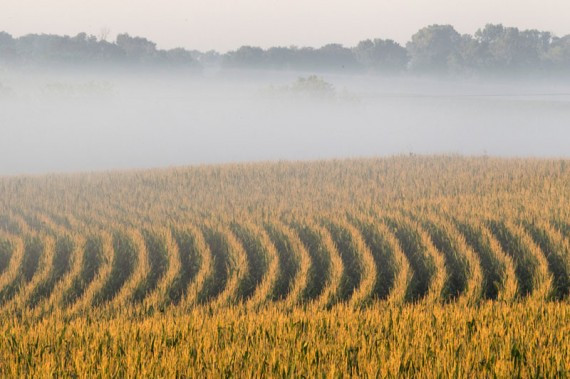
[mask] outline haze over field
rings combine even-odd
[[[0,143],[0,174],[40,173],[265,160],[290,160],[390,155],[395,154],[452,154],[513,156],[568,157],[570,134],[570,85],[547,82],[486,82],[408,78],[387,78],[352,75],[326,74],[320,77],[335,88],[321,92],[291,90],[300,76],[307,77],[304,73],[284,72],[232,72],[197,75],[190,74],[172,75],[152,73],[139,74],[51,73],[17,73],[3,71],[0,75],[4,95],[0,97],[0,124],[3,128]]]
[[[485,2],[458,7],[442,0],[433,1],[429,7],[414,0],[392,5],[387,2],[323,3],[319,0],[278,4],[267,12],[270,3],[251,0],[235,3],[221,0],[206,4],[171,2],[167,4],[113,7],[105,0],[88,14],[66,0],[33,7],[26,1],[14,3],[8,0],[0,18],[0,175],[155,167],[249,161],[322,159],[410,154],[446,154],[541,157],[566,157],[570,156],[570,35],[558,18],[570,11],[567,4],[558,0],[542,2],[537,13],[538,2],[513,3],[509,1],[494,6],[495,13],[484,20],[480,17],[490,5]],[[398,20],[398,25],[370,21],[373,14]],[[71,17],[55,26],[56,13],[64,8]],[[189,17],[192,27],[178,25],[173,9],[181,17]],[[303,40],[296,33],[317,30],[327,38],[308,33]],[[518,26],[487,23],[500,21],[517,22]],[[358,19],[363,29],[349,27]],[[283,21],[267,24],[279,14]],[[246,24],[244,35],[234,31]],[[331,10],[348,10],[335,16]],[[312,14],[311,27],[304,23]],[[420,8],[426,17],[416,17]],[[282,40],[285,29],[290,40]],[[428,24],[453,21],[457,24]],[[377,26],[391,27],[389,32]]]

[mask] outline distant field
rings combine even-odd
[[[392,158],[289,163],[240,164],[106,173],[0,178],[0,376],[19,376],[229,376],[359,376],[440,375],[449,376],[569,376],[570,361],[570,160],[551,160],[405,156]]]

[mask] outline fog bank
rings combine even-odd
[[[309,76],[305,73],[257,71],[192,74],[51,72],[0,71],[0,175],[155,167],[266,160],[296,160],[390,155],[397,154],[447,154],[548,157],[570,157],[570,86],[551,82],[488,82],[343,75],[324,75],[306,86],[297,78]]]

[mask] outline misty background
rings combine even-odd
[[[570,33],[568,19],[570,4],[567,0],[397,0],[223,0],[163,0],[159,2],[147,0],[102,0],[94,1],[60,0],[41,1],[35,0],[1,0],[0,29],[18,36],[34,33],[76,35],[81,32],[98,36],[106,29],[112,41],[119,32],[148,37],[166,49],[181,47],[206,51],[211,49],[223,52],[234,50],[243,45],[259,46],[265,48],[273,46],[322,46],[332,41],[351,47],[363,39],[373,37],[391,38],[403,45],[420,27],[433,24],[453,24],[460,33],[473,33],[486,23],[514,25],[520,28],[545,30],[561,36]]]
[[[112,41],[106,36],[91,36],[84,33],[75,36],[39,35],[14,36],[0,32],[0,175],[155,167],[192,164],[273,160],[292,160],[412,154],[447,154],[552,157],[570,157],[570,36],[559,37],[547,32],[494,25],[485,26],[472,35],[461,35],[451,25],[434,25],[418,30],[404,46],[392,40],[366,39],[351,47],[330,43],[319,48],[279,47],[264,49],[248,46],[224,53],[181,49],[161,49],[149,39],[122,34]]]

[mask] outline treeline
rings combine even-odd
[[[506,75],[529,73],[570,74],[570,35],[558,37],[548,32],[533,30],[520,30],[515,27],[488,24],[473,35],[458,33],[451,25],[433,25],[423,28],[413,35],[405,47],[392,40],[376,39],[362,41],[353,47],[345,47],[339,44],[329,44],[319,48],[303,47],[273,47],[266,49],[250,46],[243,46],[236,50],[221,54],[215,51],[203,52],[182,49],[158,50],[156,44],[144,38],[120,34],[113,43],[82,33],[74,37],[49,35],[31,35],[15,38],[5,32],[0,32],[0,63],[26,65],[53,63],[80,64],[123,64],[149,66],[155,65],[178,67],[218,67],[222,68],[321,71],[372,72],[390,74],[415,73],[437,75],[499,74]]]
[[[67,36],[40,34],[31,34],[16,38],[5,32],[0,32],[0,64],[4,65],[31,66],[59,66],[64,65],[81,66],[85,65],[112,66],[122,65],[129,66],[157,66],[199,68],[198,64],[190,52],[182,48],[167,50],[157,49],[156,44],[148,39],[140,37],[132,37],[127,34],[119,34],[114,42],[110,42],[85,33],[81,33],[73,37]]]
[[[329,44],[318,49],[290,47],[275,47],[264,50],[260,48],[245,46],[223,55],[223,65],[231,67],[312,70],[319,69],[389,73],[466,74],[486,74],[551,73],[570,72],[570,35],[557,37],[548,32],[533,30],[520,30],[515,27],[488,24],[473,35],[458,33],[451,25],[434,25],[423,28],[413,35],[410,41],[404,47],[391,40],[376,39],[362,41],[350,49],[338,44]]]

